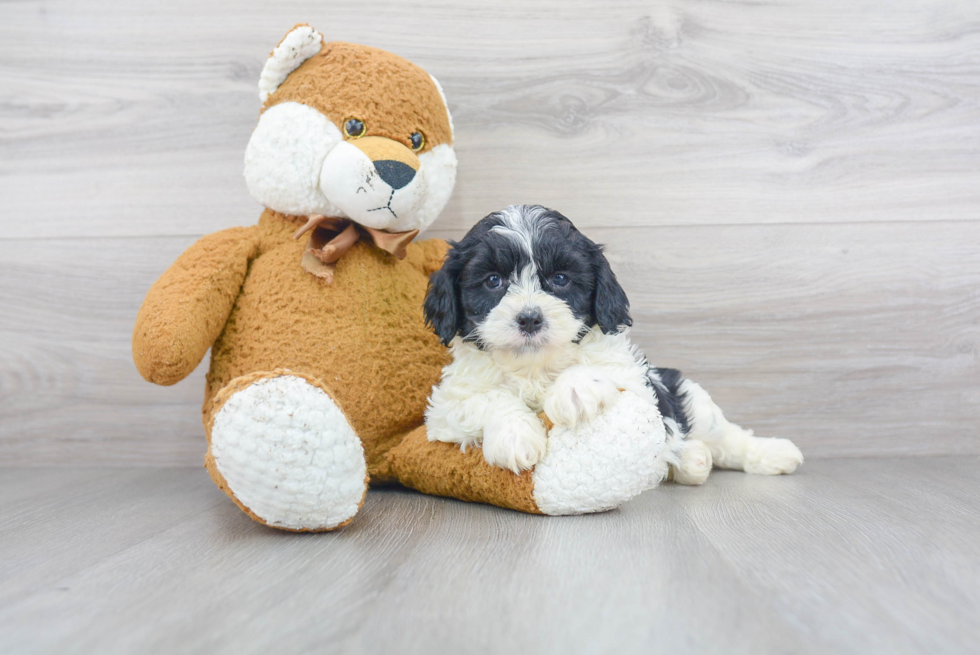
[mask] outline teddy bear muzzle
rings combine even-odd
[[[402,144],[384,137],[370,136],[337,144],[326,157],[321,172],[320,185],[324,195],[346,215],[361,225],[377,229],[396,231],[415,227],[417,221],[415,215],[425,200],[428,188],[425,172],[418,157]]]

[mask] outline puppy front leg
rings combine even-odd
[[[486,418],[483,433],[483,450],[484,458],[489,464],[512,470],[516,473],[532,468],[545,455],[547,443],[547,433],[543,423],[520,399],[513,397],[511,402],[503,403],[493,408]]]
[[[620,389],[612,375],[601,367],[585,365],[577,365],[569,368],[560,374],[546,396],[543,408],[549,419],[556,425],[574,428],[577,423],[590,421],[619,397]]]
[[[458,390],[449,386],[435,389],[426,414],[426,424],[429,440],[459,443],[463,450],[482,441],[483,455],[487,463],[519,473],[523,470],[532,468],[546,452],[547,434],[543,423],[521,399],[509,392],[497,391],[469,395],[457,394]]]

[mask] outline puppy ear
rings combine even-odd
[[[598,245],[593,255],[596,280],[593,308],[593,315],[602,332],[606,334],[619,331],[621,327],[628,327],[632,325],[628,298],[618,281],[602,251],[602,247]]]
[[[426,322],[434,331],[442,343],[447,346],[457,334],[460,328],[461,311],[457,290],[457,281],[462,268],[462,260],[455,248],[456,244],[451,244],[451,248],[441,269],[431,275],[423,307]]]

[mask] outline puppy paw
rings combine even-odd
[[[791,474],[803,461],[803,455],[799,448],[788,439],[776,438],[753,438],[747,446],[743,469],[747,473],[767,475]]]
[[[712,458],[710,449],[704,442],[697,440],[686,440],[679,443],[677,465],[672,466],[675,483],[695,486],[703,484],[707,479],[712,469]]]
[[[603,370],[587,366],[575,366],[568,369],[559,376],[546,398],[544,404],[544,412],[555,425],[573,427],[580,422],[586,422],[596,417],[607,407],[613,404],[620,394],[617,384]]]
[[[493,421],[484,428],[482,445],[484,458],[489,464],[510,470],[518,474],[523,470],[532,468],[545,455],[547,444],[547,436],[543,423],[536,416],[528,414],[527,416],[513,417]]]

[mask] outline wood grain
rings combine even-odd
[[[197,235],[250,221],[256,209],[246,192],[241,173],[244,148],[259,113],[256,83],[265,56],[294,22],[307,20],[332,38],[376,45],[415,60],[442,80],[455,115],[461,171],[457,191],[439,226],[456,230],[509,203],[534,202],[577,211],[588,227],[752,223],[976,219],[980,193],[980,94],[980,6],[970,0],[873,2],[793,0],[776,3],[677,0],[654,4],[637,0],[602,5],[507,0],[490,6],[432,0],[410,6],[401,2],[365,0],[349,10],[296,2],[130,2],[29,0],[2,4],[0,26],[0,197],[4,197],[0,234],[7,237]]]
[[[711,392],[732,419],[765,435],[792,437],[808,456],[980,453],[976,430],[980,422],[980,327],[975,319],[980,313],[980,223],[928,223],[645,228],[632,230],[596,229],[589,234],[607,245],[610,258],[633,302],[636,340],[655,364],[679,368]],[[165,389],[142,381],[132,364],[129,343],[134,317],[147,287],[192,239],[184,237],[0,241],[0,305],[17,309],[0,315],[0,461],[18,465],[72,463],[128,465],[198,465],[205,447],[199,417],[204,365],[185,382]],[[81,247],[87,255],[78,261],[51,257],[49,253]]]
[[[592,6],[562,2],[472,4],[433,0],[414,4],[369,0],[345,8],[296,2],[25,1],[0,3],[0,460],[7,464],[197,465],[204,449],[198,414],[203,370],[173,388],[154,388],[137,377],[128,349],[133,318],[145,291],[182,250],[205,232],[254,223],[261,209],[248,196],[241,173],[244,148],[258,113],[256,83],[266,53],[296,21],[308,21],[333,38],[373,44],[413,59],[441,78],[454,111],[460,166],[456,195],[430,234],[456,238],[480,216],[513,202],[538,202],[557,207],[608,248],[633,302],[636,339],[658,364],[678,367],[707,387],[733,419],[764,434],[793,437],[810,456],[980,453],[980,382],[978,354],[980,267],[980,6],[971,0],[877,2],[789,0],[773,3],[673,0],[657,4],[634,0]]]
[[[716,471],[704,487],[662,486],[607,514],[579,517],[539,517],[396,490],[372,491],[353,525],[337,533],[305,535],[277,532],[250,521],[214,487],[203,468],[124,471],[116,469],[2,469],[0,477],[0,636],[5,652],[60,653],[263,653],[267,652],[542,653],[914,653],[969,653],[980,636],[975,620],[980,586],[976,488],[980,478],[978,457],[948,458],[808,461],[795,476],[774,478]]]

